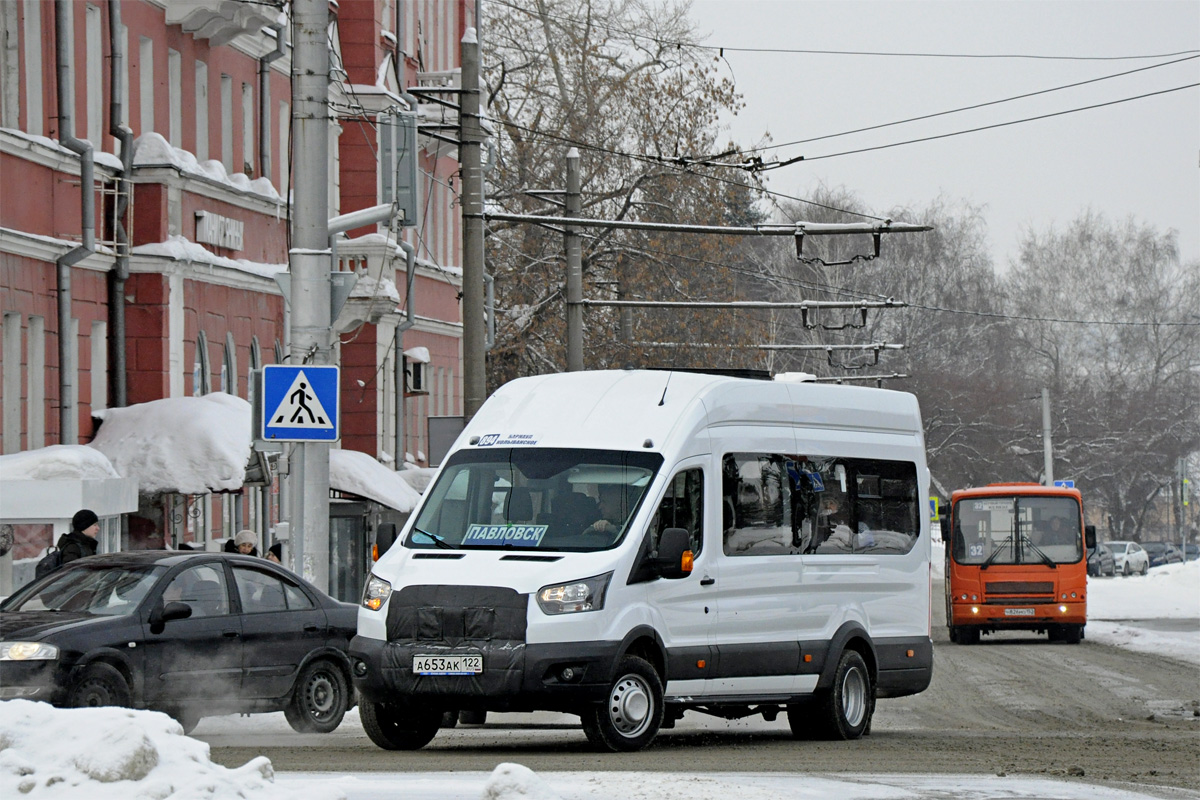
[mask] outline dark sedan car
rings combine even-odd
[[[1112,550],[1105,543],[1097,543],[1096,547],[1089,553],[1087,564],[1087,575],[1092,576],[1115,576],[1115,560]]]
[[[262,558],[223,553],[160,551],[142,551],[87,557],[24,587],[0,605],[0,698],[42,699],[59,706],[123,706],[161,710],[177,718],[188,733],[202,717],[224,713],[284,711],[290,726],[301,732],[329,732],[338,726],[352,701],[347,645],[356,628],[357,606],[335,601],[291,572]]]
[[[1168,543],[1157,541],[1151,542],[1143,542],[1142,546],[1146,551],[1149,557],[1150,563],[1150,567],[1157,567],[1168,563]]]

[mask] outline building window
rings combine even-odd
[[[0,3],[0,127],[19,129],[19,76],[20,72],[19,57],[20,29],[17,3]]]
[[[107,404],[108,365],[107,360],[107,326],[105,321],[94,321],[91,326],[91,366],[90,370],[91,380],[91,396],[90,403],[92,412],[105,409]]]
[[[278,183],[279,191],[285,202],[289,201],[291,157],[290,146],[290,108],[288,102],[280,102],[279,129],[279,157],[275,160],[278,165],[279,175]]]
[[[153,52],[153,40],[148,37],[140,37],[139,54],[139,115],[140,133],[144,134],[155,130],[154,115],[154,75]]]
[[[3,389],[2,407],[3,421],[3,453],[20,452],[22,379],[21,368],[21,328],[22,318],[20,313],[7,312],[3,314],[2,331],[3,373],[0,385]]]
[[[253,378],[254,372],[262,368],[262,361],[261,348],[256,334],[251,340],[247,378],[247,398],[253,406],[255,398],[255,386]]]
[[[237,396],[238,392],[236,346],[232,332],[226,332],[222,371],[222,391]]]
[[[250,177],[254,177],[256,172],[254,164],[254,145],[256,128],[255,123],[254,94],[252,85],[248,83],[242,83],[242,159],[243,163],[240,170]]]
[[[168,49],[168,78],[169,110],[168,141],[174,148],[182,148],[182,63],[180,53],[172,49]]]
[[[85,22],[86,66],[85,84],[87,93],[86,102],[86,137],[97,151],[102,150],[103,140],[103,114],[104,94],[102,90],[104,70],[101,33],[101,13],[99,7],[89,4],[86,8]]]
[[[277,339],[275,339],[273,347],[274,355],[274,363],[278,364],[282,364],[284,359],[284,351],[281,342]]]
[[[30,316],[28,323],[28,330],[26,347],[27,381],[28,388],[26,434],[27,449],[37,449],[45,446],[45,329],[44,318],[40,316]]]
[[[221,147],[221,160],[228,174],[233,174],[233,90],[232,77],[222,74],[220,79]]]
[[[37,3],[27,3],[25,7],[24,22],[24,80],[26,109],[25,130],[32,135],[43,135],[44,131],[43,123],[42,52],[41,48],[42,32],[41,17],[42,5]]]
[[[211,391],[209,375],[210,375],[207,341],[204,331],[199,331],[195,346],[195,357],[193,371],[193,396],[203,396]]]
[[[204,161],[209,159],[208,112],[208,75],[207,66],[204,62],[195,61],[195,110],[196,132],[195,155],[198,161]]]

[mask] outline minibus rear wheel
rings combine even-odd
[[[625,656],[619,662],[616,677],[609,687],[605,702],[584,709],[581,714],[582,727],[589,741],[599,749],[615,752],[630,752],[642,749],[655,737],[661,726],[664,714],[663,691],[662,682],[653,667],[644,659],[634,656]]]
[[[365,732],[374,743],[385,750],[413,750],[421,748],[435,737],[439,729],[443,715],[442,710],[406,704],[383,704],[364,699],[360,704],[360,718]]]

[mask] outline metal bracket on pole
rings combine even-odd
[[[358,280],[358,274],[354,272],[340,271],[331,271],[330,276],[331,285],[330,290],[330,319],[336,319]],[[284,300],[290,307],[291,301],[291,273],[277,273],[274,277],[282,292]]]
[[[872,232],[873,244],[873,254],[857,254],[846,260],[836,261],[826,261],[819,257],[804,257],[803,252],[803,245],[805,237],[805,223],[797,223],[795,234],[796,256],[799,261],[810,265],[833,266],[849,265],[858,261],[866,262],[877,258],[880,254],[882,233],[878,231]]]

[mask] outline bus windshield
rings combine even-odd
[[[1010,496],[961,499],[954,507],[953,556],[955,562],[966,565],[1059,564],[1079,563],[1083,555],[1079,505],[1074,499],[1061,497]]]
[[[406,546],[417,548],[482,548],[587,551],[606,549],[621,541],[650,484],[662,463],[662,456],[650,453],[552,448],[517,447],[464,450],[454,454],[434,484],[427,490],[429,495],[407,537]]]

